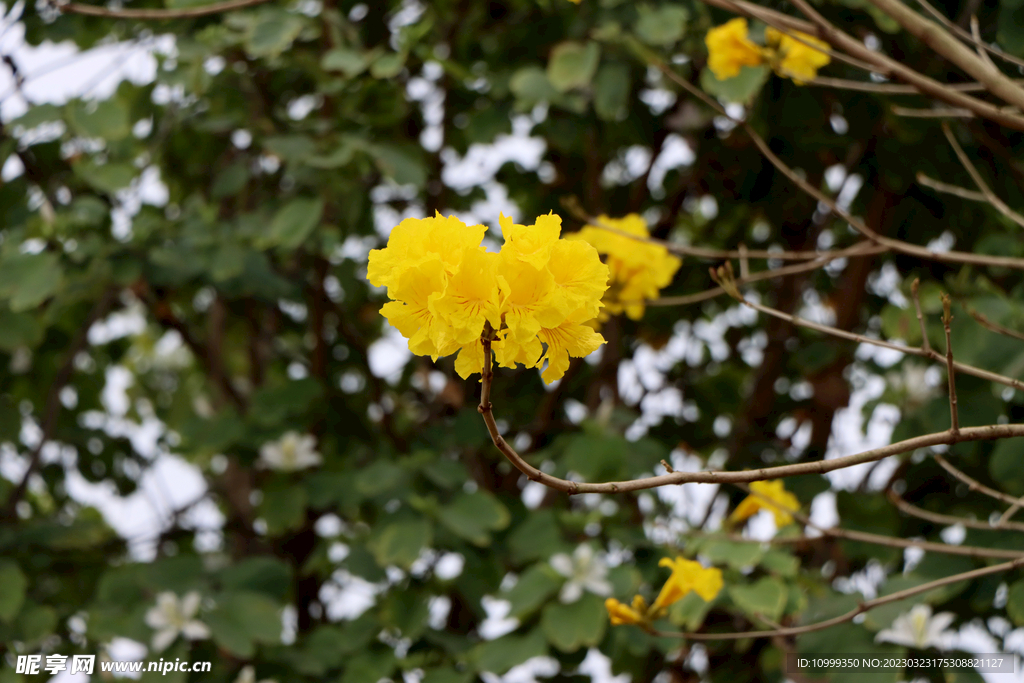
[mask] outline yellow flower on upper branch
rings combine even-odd
[[[602,215],[596,219],[603,227],[588,225],[567,239],[581,239],[593,245],[599,253],[607,255],[611,281],[610,286],[603,300],[606,311],[612,314],[624,313],[632,319],[638,320],[643,316],[646,299],[657,298],[660,290],[669,284],[682,262],[662,245],[632,238],[628,234],[647,239],[650,235],[645,220],[637,214],[630,214],[622,218],[615,219]],[[612,227],[615,231],[604,229]]]
[[[770,61],[774,70],[781,76],[791,78],[796,84],[801,85],[816,78],[817,70],[830,63],[831,59],[828,53],[829,44],[801,32],[792,32],[799,40],[770,27],[765,30],[765,41],[769,49]]]
[[[481,371],[485,362],[482,335],[490,327],[491,350],[500,365],[535,367],[547,360],[548,364],[542,378],[549,383],[561,377],[568,366],[568,356],[585,356],[604,343],[604,338],[579,324],[598,314],[601,298],[608,286],[609,271],[594,248],[584,243],[568,243],[560,238],[561,219],[553,214],[539,217],[533,225],[517,225],[503,215],[499,218],[506,241],[499,253],[487,252],[480,242],[486,229],[483,225],[467,226],[456,217],[442,217],[439,213],[432,218],[404,220],[393,229],[386,248],[370,251],[367,277],[373,285],[387,287],[390,301],[381,308],[382,315],[408,339],[411,352],[436,358],[458,353],[454,368],[463,379]]]
[[[704,568],[699,562],[679,558],[664,558],[659,562],[659,566],[671,568],[672,573],[663,586],[655,602],[648,606],[640,594],[635,596],[631,608],[612,598],[607,599],[605,604],[612,625],[633,624],[648,626],[654,620],[662,617],[669,606],[680,600],[691,592],[695,592],[708,603],[715,598],[723,587],[721,571],[716,568]]]
[[[754,482],[750,486],[751,491],[759,495],[749,495],[742,501],[728,518],[728,524],[734,524],[744,521],[762,509],[771,511],[774,515],[776,526],[780,528],[791,523],[793,518],[790,512],[798,511],[800,507],[799,500],[791,493],[786,491],[782,479]]]
[[[718,80],[725,80],[737,76],[743,66],[759,66],[764,60],[761,48],[749,39],[747,21],[743,18],[735,18],[725,24],[709,30],[705,38],[709,56],[707,66]]]

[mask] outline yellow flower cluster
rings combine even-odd
[[[762,509],[771,511],[774,515],[776,526],[780,528],[791,523],[793,518],[790,512],[798,511],[800,507],[799,500],[791,493],[786,491],[782,480],[752,482],[750,488],[756,495],[749,495],[741,502],[729,517],[727,521],[730,525],[745,521]]]
[[[704,568],[700,563],[677,557],[676,559],[664,558],[659,562],[659,566],[671,568],[672,573],[662,588],[654,603],[648,606],[642,596],[636,594],[631,605],[626,605],[613,598],[608,598],[605,604],[612,625],[633,624],[649,626],[651,622],[663,616],[668,607],[681,599],[691,592],[696,592],[704,601],[709,602],[717,596],[723,586],[721,571],[716,568]]]
[[[829,63],[828,44],[804,33],[794,32],[790,36],[770,27],[765,30],[766,47],[762,48],[749,39],[746,18],[736,18],[707,32],[705,42],[709,53],[708,67],[718,80],[724,80],[738,76],[742,66],[756,66],[767,62],[779,76],[791,78],[798,86],[814,79],[818,70]]]
[[[387,287],[391,301],[383,306],[380,313],[408,339],[412,353],[437,358],[458,352],[455,369],[463,379],[482,370],[484,359],[481,337],[488,323],[494,332],[492,347],[499,365],[537,367],[547,360],[543,378],[547,384],[561,377],[569,366],[569,356],[584,357],[598,348],[605,340],[584,323],[598,315],[608,280],[608,270],[593,247],[583,242],[560,239],[561,219],[555,215],[540,216],[532,226],[517,225],[503,215],[499,218],[505,240],[500,253],[489,252],[480,244],[487,227],[480,225],[468,226],[456,217],[443,217],[439,214],[425,219],[408,218],[393,229],[386,248],[370,251],[367,278],[373,285]]]
[[[644,300],[658,297],[659,290],[667,286],[682,263],[681,259],[671,254],[661,245],[634,239],[628,235],[646,238],[650,236],[646,223],[642,217],[636,214],[630,214],[622,218],[616,219],[601,215],[596,220],[602,227],[587,225],[580,231],[566,238],[572,240],[583,240],[595,247],[599,253],[607,255],[607,263],[610,269],[611,282],[603,302],[602,321],[607,319],[607,313],[616,314],[624,312],[633,320],[642,318],[645,308]]]

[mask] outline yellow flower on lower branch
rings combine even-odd
[[[771,511],[775,518],[776,527],[780,528],[791,523],[793,518],[790,512],[799,510],[800,506],[799,501],[792,493],[786,491],[782,480],[752,482],[750,486],[751,491],[758,495],[749,495],[742,501],[728,518],[728,523],[733,524],[745,521],[762,509]]]
[[[789,77],[797,84],[801,85],[816,78],[817,70],[830,63],[831,59],[828,53],[829,44],[801,32],[793,32],[794,37],[782,33],[774,28],[768,27],[765,31],[765,40],[769,48],[770,60],[773,68],[780,76]]]
[[[698,562],[678,557],[674,559],[664,558],[659,562],[659,566],[672,568],[672,573],[662,588],[655,602],[648,607],[641,595],[636,595],[631,606],[627,606],[613,598],[607,599],[605,604],[612,625],[633,624],[649,627],[651,621],[663,617],[667,608],[691,592],[695,592],[708,603],[715,598],[723,587],[722,572],[716,568],[705,568]]]

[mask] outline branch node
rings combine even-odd
[[[674,468],[665,460],[663,458],[660,462],[661,464],[666,470],[670,474],[675,472]]]

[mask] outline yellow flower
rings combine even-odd
[[[542,374],[543,381],[549,384],[564,375],[570,364],[569,356],[581,358],[591,353],[606,342],[603,337],[592,328],[582,324],[588,318],[586,309],[581,309],[575,314],[556,327],[540,329],[538,337],[547,345],[547,350],[542,360],[548,360],[548,366]]]
[[[664,246],[631,238],[627,234],[645,238],[650,236],[646,223],[642,217],[636,214],[631,214],[619,219],[599,216],[596,222],[626,234],[621,234],[596,226],[588,225],[567,239],[581,239],[593,245],[599,253],[606,254],[611,282],[603,303],[609,313],[614,314],[625,312],[631,319],[638,320],[642,317],[645,309],[644,300],[658,297],[660,290],[669,284],[682,262],[679,258],[669,253]]]
[[[453,339],[459,345],[470,344],[479,338],[487,321],[497,330],[501,325],[500,312],[501,298],[496,271],[498,255],[484,251],[482,246],[464,250],[461,262],[456,271],[449,279],[445,291],[432,294],[429,303],[431,312],[447,321],[451,328]]]
[[[650,609],[651,618],[657,618],[667,607],[681,599],[691,592],[696,592],[704,600],[708,602],[715,598],[723,586],[721,571],[716,568],[704,568],[699,562],[687,560],[681,557],[674,559],[664,558],[659,562],[659,566],[671,568],[672,572]]]
[[[500,213],[499,221],[504,237],[504,243],[501,253],[506,260],[525,262],[537,269],[544,269],[549,261],[552,249],[559,239],[561,227],[561,218],[553,214],[537,217],[534,225],[528,226],[514,224],[511,218]]]
[[[643,624],[647,621],[646,616],[646,606],[642,597],[638,595],[634,599],[632,607],[626,605],[613,598],[608,598],[605,602],[605,606],[608,612],[612,625],[637,624]]]
[[[390,301],[381,308],[382,315],[408,339],[411,352],[435,358],[456,353],[455,370],[464,378],[481,371],[485,362],[481,335],[488,324],[492,331],[491,349],[501,367],[536,367],[546,358],[548,366],[542,376],[548,384],[564,374],[570,356],[585,356],[605,342],[602,337],[579,323],[598,314],[610,273],[593,247],[560,239],[561,219],[552,213],[538,218],[532,226],[518,225],[503,215],[499,218],[506,240],[500,253],[489,253],[479,244],[486,229],[482,226],[467,226],[455,216],[405,220],[393,229],[386,247],[370,253],[367,277],[374,285],[387,287]]]
[[[784,485],[781,479],[776,480],[753,482],[750,486],[751,491],[760,495],[750,495],[743,500],[728,518],[728,522],[732,524],[744,521],[762,509],[770,510],[774,515],[776,526],[780,528],[792,522],[793,518],[790,512],[799,510],[800,504],[796,496],[784,489]]]
[[[613,625],[632,624],[647,626],[650,622],[663,616],[667,608],[691,592],[696,592],[706,602],[713,600],[723,587],[721,571],[716,568],[705,568],[698,562],[678,557],[674,559],[664,558],[659,562],[659,566],[671,568],[672,573],[662,588],[655,602],[648,607],[641,595],[635,595],[631,608],[612,598],[607,599],[605,605]]]
[[[467,226],[455,216],[443,217],[438,212],[435,217],[406,219],[393,229],[385,249],[373,250],[369,253],[367,277],[372,285],[390,287],[397,281],[403,271],[431,255],[439,257],[444,263],[449,274],[453,272],[461,261],[463,250],[478,247],[486,230],[484,225]]]
[[[827,52],[829,44],[801,32],[792,32],[800,41],[769,26],[765,31],[765,40],[772,52],[771,60],[773,68],[779,75],[791,78],[796,84],[801,85],[816,78],[818,69],[830,63],[831,59]]]
[[[709,55],[707,66],[718,80],[724,80],[738,76],[742,66],[756,66],[764,63],[761,49],[748,38],[748,26],[745,18],[735,18],[725,24],[709,30],[705,37],[705,41]]]

